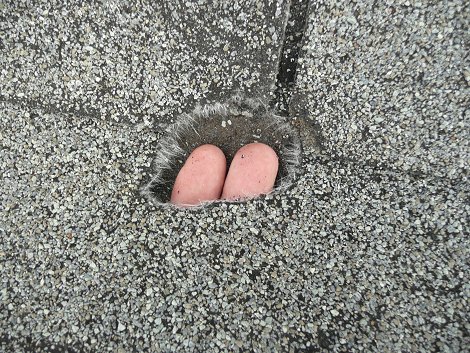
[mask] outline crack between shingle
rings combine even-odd
[[[290,0],[288,17],[284,31],[283,43],[280,54],[279,59],[278,71],[276,79],[276,86],[274,94],[275,98],[271,102],[271,107],[275,108],[280,115],[289,116],[289,104],[292,90],[295,85],[297,65],[299,55],[302,45],[303,37],[306,30],[306,26],[309,6],[308,1],[296,0]]]

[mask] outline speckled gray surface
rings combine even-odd
[[[469,350],[469,227],[468,142],[464,134],[469,125],[464,106],[468,83],[450,80],[469,64],[463,53],[466,34],[457,31],[458,18],[465,18],[464,8],[451,12],[423,3],[419,9],[396,5],[393,14],[376,4],[369,22],[357,20],[371,30],[368,56],[358,49],[360,61],[351,67],[351,81],[343,81],[343,66],[316,46],[341,37],[323,37],[320,24],[328,23],[340,34],[347,30],[338,18],[350,8],[349,2],[324,7],[311,6],[298,80],[300,88],[291,103],[298,114],[292,125],[299,127],[304,149],[299,179],[290,189],[241,204],[220,203],[192,211],[154,207],[139,192],[148,179],[151,163],[169,117],[152,104],[155,116],[149,120],[132,98],[93,99],[94,85],[85,83],[82,90],[91,89],[89,96],[78,95],[73,88],[68,98],[52,94],[51,85],[65,85],[65,81],[44,71],[18,85],[3,72],[41,66],[39,58],[48,62],[55,55],[37,47],[38,55],[29,56],[14,70],[15,52],[4,51],[0,60],[10,63],[3,67],[0,109],[0,299],[0,346],[2,351],[84,351],[103,352],[154,351],[158,352],[275,351],[298,352],[333,351],[422,352],[439,351],[458,352]],[[430,52],[427,61],[449,61],[448,76],[426,69],[434,88],[421,90],[428,114],[414,101],[403,101],[401,107],[427,119],[423,126],[404,113],[393,115],[403,123],[401,141],[385,121],[379,126],[384,136],[392,136],[398,141],[388,146],[344,132],[353,124],[373,132],[371,119],[383,116],[391,120],[393,109],[366,114],[357,109],[344,110],[346,93],[367,92],[377,99],[390,90],[407,93],[414,86],[411,78],[363,87],[353,75],[380,75],[384,50],[390,47],[381,36],[404,42],[396,59],[414,65],[405,39],[414,37],[421,26],[397,26],[398,32],[376,30],[382,21],[390,23],[406,9],[406,24],[422,11],[433,24],[432,16],[447,16],[439,23],[455,23],[453,32],[442,32],[445,38],[431,47],[443,56]],[[41,34],[41,26],[32,26],[30,32],[15,28],[22,38],[51,38],[51,33]],[[329,102],[319,79],[338,80]],[[116,68],[115,79],[122,80],[124,92],[138,84],[132,76],[124,80]],[[113,121],[109,108],[123,114],[131,124]],[[413,146],[424,137],[433,158]],[[108,45],[126,42],[124,27]],[[62,60],[79,66],[80,60],[69,53]],[[434,135],[433,126],[445,125],[441,134]],[[127,43],[128,53],[140,46]],[[315,139],[320,128],[322,149]],[[179,106],[177,96],[167,108]],[[182,57],[174,57],[175,65],[182,65]],[[24,89],[24,96],[15,98],[6,94],[16,95]],[[318,113],[314,107],[331,107]],[[461,56],[459,67],[452,58]],[[3,14],[12,9],[3,4]],[[445,107],[447,113],[439,113],[438,107]],[[92,61],[92,70],[101,67]],[[68,110],[78,105],[77,113]]]
[[[383,168],[418,174],[429,174],[452,179],[459,179],[468,174],[469,164],[470,61],[468,55],[470,40],[468,26],[470,11],[464,1],[433,2],[429,1],[393,1],[382,4],[371,1],[360,2],[335,0],[311,4],[302,55],[297,74],[297,96],[293,97],[292,108],[300,114],[312,118],[319,125],[325,137],[324,147],[329,154],[342,158],[365,161]]]
[[[171,121],[176,113],[187,111],[197,103],[221,99],[237,89],[262,95],[269,94],[274,83],[288,4],[285,0],[267,1],[143,1],[136,4],[130,1],[106,0],[100,3],[92,1],[73,1],[67,4],[62,1],[13,1],[0,4],[2,39],[2,51],[9,54],[0,56],[0,83],[2,87],[0,97],[4,100],[34,104],[56,111],[71,112],[133,122],[154,117],[160,121]]]

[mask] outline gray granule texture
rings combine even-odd
[[[383,2],[365,1],[357,2],[337,0],[311,3],[297,79],[297,95],[293,100],[293,107],[319,124],[325,139],[325,147],[331,155],[356,160],[362,160],[387,168],[418,174],[431,174],[457,180],[468,174],[469,162],[470,60],[468,54],[470,39],[468,28],[470,13],[466,1],[424,2],[405,1]]]
[[[278,59],[287,12],[287,2],[282,0],[265,2],[259,1],[144,1],[138,3],[108,0],[102,2],[82,1],[81,2],[43,1],[13,1],[0,4],[0,29],[2,33],[1,51],[9,54],[0,56],[0,97],[5,100],[31,105],[47,106],[52,110],[133,122],[140,121],[150,115],[162,121],[169,121],[176,115],[186,111],[199,102],[218,100],[238,89],[263,95],[269,95],[275,80]]]
[[[468,333],[468,293],[469,227],[468,184],[433,178],[421,178],[330,159],[311,148],[304,149],[301,175],[294,187],[281,193],[238,204],[216,204],[196,210],[180,210],[155,207],[137,195],[149,168],[157,136],[153,128],[142,126],[128,127],[90,119],[77,122],[70,116],[49,114],[2,103],[1,185],[1,291],[0,327],[3,350],[14,351],[27,347],[50,349],[54,345],[88,351],[124,351],[148,349],[154,351],[297,351],[302,349],[404,351],[441,349],[460,352],[465,346],[464,338]]]
[[[292,106],[294,114],[285,121],[298,128],[303,149],[293,185],[284,190],[243,203],[216,203],[196,209],[178,209],[153,205],[140,192],[155,174],[152,164],[176,112],[191,113],[193,105],[213,98],[221,103],[237,89],[257,88],[264,96],[273,81],[286,12],[285,2],[234,2],[163,2],[155,7],[107,0],[100,4],[1,3],[0,140],[0,352],[225,352],[460,352],[469,351],[470,245],[470,187],[468,181],[468,57],[463,54],[469,38],[463,28],[469,9],[458,2],[412,4],[406,0],[385,6],[379,2],[311,2]]]

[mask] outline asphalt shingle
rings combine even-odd
[[[252,352],[367,351],[394,352],[467,351],[469,346],[469,245],[468,124],[468,58],[463,54],[468,37],[461,27],[469,11],[458,1],[437,4],[401,2],[389,5],[332,1],[310,5],[288,123],[298,129],[302,144],[301,162],[291,187],[244,203],[216,203],[193,210],[155,206],[140,193],[153,174],[152,162],[178,111],[189,113],[194,104],[214,100],[222,102],[239,88],[263,102],[272,90],[287,10],[287,2],[196,2],[135,5],[107,0],[101,6],[83,3],[47,7],[44,2],[0,4],[2,35],[0,116],[0,346],[2,351],[61,351]]]

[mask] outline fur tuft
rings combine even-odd
[[[191,114],[182,114],[168,131],[168,135],[160,141],[158,150],[154,158],[152,169],[152,178],[141,190],[142,194],[151,202],[156,205],[166,207],[176,207],[169,203],[172,188],[175,178],[187,157],[194,149],[200,145],[208,143],[219,146],[224,152],[229,163],[240,146],[256,141],[266,143],[274,149],[279,157],[280,166],[276,184],[273,193],[287,189],[295,180],[298,175],[301,157],[301,143],[297,131],[283,118],[273,113],[261,99],[246,98],[238,93],[226,102],[196,107]],[[215,202],[230,202],[223,200],[203,203],[198,207],[202,207]]]

